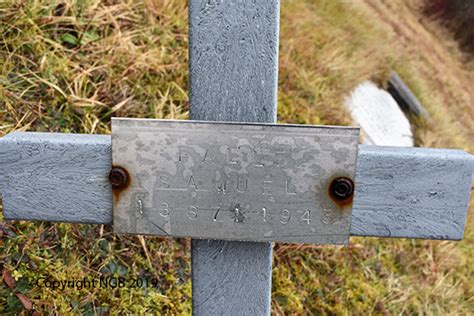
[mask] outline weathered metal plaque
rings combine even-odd
[[[114,167],[124,169],[130,181],[122,188],[114,189],[114,231],[118,233],[145,234],[178,237],[256,241],[271,241],[324,244],[344,244],[348,242],[352,205],[351,198],[340,201],[331,192],[331,185],[336,178],[354,179],[359,128],[298,125],[252,124],[113,118],[112,123],[112,146]]]

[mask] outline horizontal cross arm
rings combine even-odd
[[[360,236],[426,238],[460,240],[463,235],[474,167],[474,157],[460,150],[392,147],[370,146],[360,145],[356,170],[356,186],[352,212],[351,235]],[[107,135],[85,135],[73,134],[14,132],[0,139],[0,190],[3,196],[4,219],[50,221],[77,223],[112,224],[112,192],[108,179],[112,163],[111,152],[111,137]]]
[[[459,240],[463,237],[474,169],[474,157],[461,150],[420,148],[391,147],[359,145],[358,161],[356,169],[356,189],[353,207],[350,235],[362,236],[399,237],[434,239]]]

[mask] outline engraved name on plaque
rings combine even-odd
[[[114,167],[124,169],[129,179],[126,187],[114,190],[114,232],[119,233],[159,235],[163,236],[234,240],[327,244],[347,244],[352,207],[351,200],[338,201],[330,192],[331,183],[336,179],[343,178],[353,181],[357,154],[358,128],[321,126],[270,124],[252,124],[113,118],[112,123],[112,146]]]

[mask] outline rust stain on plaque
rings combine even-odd
[[[327,193],[328,195],[334,203],[339,209],[343,210],[347,208],[352,207],[353,199],[354,198],[355,186],[354,182],[350,177],[337,175],[329,179],[327,187]],[[334,187],[336,183],[336,181],[340,179],[347,181],[350,185],[351,189],[351,191],[348,197],[344,198],[343,198],[335,193],[335,189]]]
[[[131,179],[130,174],[126,168],[117,165],[113,165],[111,170],[109,174],[109,181],[112,186],[112,190],[114,197],[114,203],[117,203],[119,201],[121,193],[129,188],[131,184]],[[123,179],[119,179],[119,177],[123,177]]]
[[[256,241],[271,241],[328,244],[347,244],[349,236],[353,182],[357,152],[358,128],[342,127],[273,124],[253,124],[112,118],[112,153],[114,166],[126,170],[129,178],[133,175],[133,182],[114,189],[114,232],[119,233],[144,234],[177,237]],[[329,187],[334,180],[339,182],[332,195],[328,194]],[[122,172],[113,182],[121,184]]]

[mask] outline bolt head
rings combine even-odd
[[[348,178],[344,177],[341,177],[334,179],[332,183],[331,182],[330,190],[331,194],[337,199],[342,201],[351,198],[354,192],[354,185],[352,180]]]
[[[115,189],[121,189],[127,186],[129,180],[128,173],[126,170],[120,167],[113,167],[109,174],[109,180],[114,190]]]

